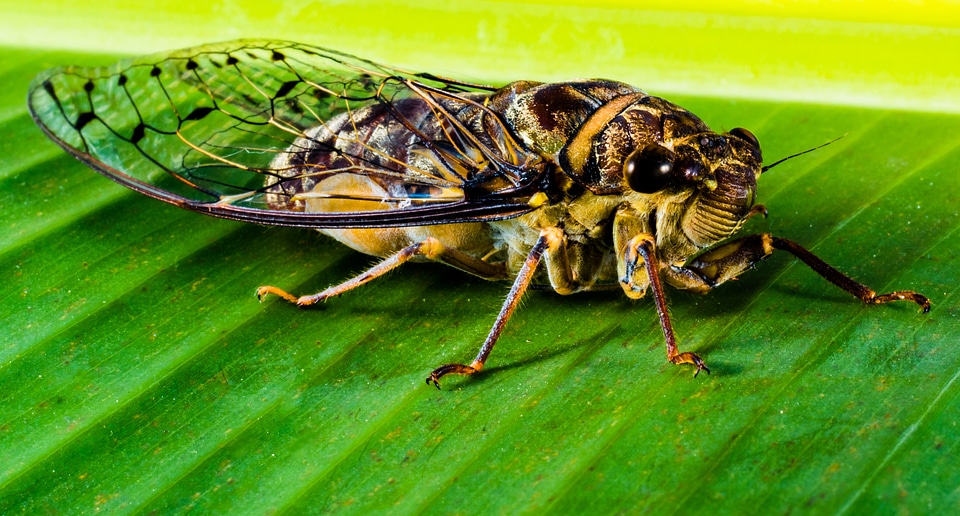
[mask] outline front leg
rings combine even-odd
[[[709,374],[710,370],[699,356],[690,352],[680,352],[677,346],[667,306],[663,287],[659,274],[660,266],[657,258],[654,237],[648,234],[642,234],[632,238],[627,242],[622,259],[624,273],[621,279],[621,285],[628,296],[644,290],[646,281],[652,293],[666,343],[667,359],[674,364],[682,364],[686,363],[695,365],[695,377],[703,370]],[[643,267],[646,279],[639,268]]]
[[[930,310],[930,301],[923,295],[914,291],[896,291],[879,295],[873,290],[842,273],[797,243],[767,234],[759,234],[744,237],[725,244],[695,258],[682,267],[671,267],[666,270],[666,279],[672,285],[679,288],[703,293],[737,276],[777,250],[784,250],[794,255],[824,278],[867,304],[882,304],[894,301],[911,301],[919,305],[923,314]]]

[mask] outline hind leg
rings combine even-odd
[[[262,301],[266,295],[276,295],[301,307],[315,304],[330,297],[337,296],[380,277],[410,260],[418,256],[445,263],[485,279],[498,280],[507,278],[505,265],[501,263],[489,263],[444,245],[437,239],[430,237],[420,242],[407,246],[364,272],[344,282],[312,295],[294,296],[274,286],[262,286],[257,289],[257,297]]]

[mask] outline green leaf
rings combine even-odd
[[[415,264],[310,311],[275,300],[257,304],[253,289],[264,283],[307,294],[346,279],[373,262],[309,231],[257,227],[203,217],[130,193],[87,169],[46,140],[25,111],[26,86],[35,74],[53,64],[110,62],[114,58],[5,48],[0,73],[0,224],[0,297],[0,513],[178,512],[194,508],[209,513],[371,511],[452,513],[579,512],[836,512],[863,513],[955,511],[960,508],[957,431],[960,360],[957,284],[960,119],[923,78],[955,93],[958,72],[898,61],[848,77],[831,97],[828,54],[815,73],[781,64],[758,86],[721,87],[708,96],[690,94],[707,76],[723,81],[707,46],[693,52],[711,31],[673,49],[685,68],[658,90],[718,128],[747,127],[761,139],[768,162],[847,134],[833,145],[780,165],[761,178],[759,195],[771,218],[751,220],[744,232],[770,232],[797,241],[876,290],[917,289],[935,303],[929,315],[917,314],[913,305],[863,306],[788,256],[776,255],[739,280],[702,297],[670,290],[671,311],[683,348],[704,355],[714,374],[691,379],[691,370],[666,363],[659,325],[649,298],[631,303],[620,295],[531,293],[511,322],[482,375],[446,380],[443,392],[424,385],[425,375],[438,364],[471,359],[498,311],[507,286],[478,280],[436,264]],[[957,48],[957,31],[823,21],[827,31],[816,45],[885,32],[942,57]],[[757,20],[726,15],[727,26],[739,19],[770,60]],[[695,26],[704,15],[662,12],[657,19]],[[540,72],[504,65],[490,77],[509,80]],[[644,87],[641,58],[614,67],[639,66],[623,77]],[[462,49],[448,39],[424,65]],[[507,56],[507,46],[467,51],[468,63],[485,52]],[[570,66],[592,66],[588,57],[562,65],[567,76],[586,75]],[[572,6],[561,13],[589,13],[595,29],[603,12]],[[534,36],[523,35],[520,59],[536,49]],[[782,26],[797,28],[816,20],[787,18]],[[886,72],[890,81],[870,91],[870,82]],[[859,88],[877,93],[865,100],[851,97]],[[800,96],[791,76],[813,92]],[[877,108],[896,96],[898,110]],[[400,35],[399,21],[384,26]],[[397,18],[417,17],[412,7]]]

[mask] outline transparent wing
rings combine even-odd
[[[312,227],[385,227],[508,218],[526,212],[544,166],[513,139],[500,118],[483,103],[496,88],[399,70],[330,50],[290,42],[236,41],[129,60],[104,68],[66,67],[47,71],[33,80],[28,97],[31,112],[38,125],[58,144],[101,173],[141,193],[192,210],[226,218],[266,224]],[[355,189],[336,190],[344,181],[324,181],[340,174],[360,175],[379,186],[380,196],[358,196]],[[310,198],[350,200],[353,211],[311,211]]]

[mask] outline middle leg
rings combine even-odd
[[[558,292],[574,291],[578,285],[572,276],[567,259],[563,231],[555,227],[549,227],[542,230],[536,242],[525,259],[495,321],[493,326],[475,358],[469,365],[456,363],[443,365],[433,370],[425,382],[440,388],[439,379],[449,374],[470,375],[480,371],[491,353],[507,322],[519,304],[521,297],[530,285],[541,259],[546,255],[548,272],[552,283]]]

